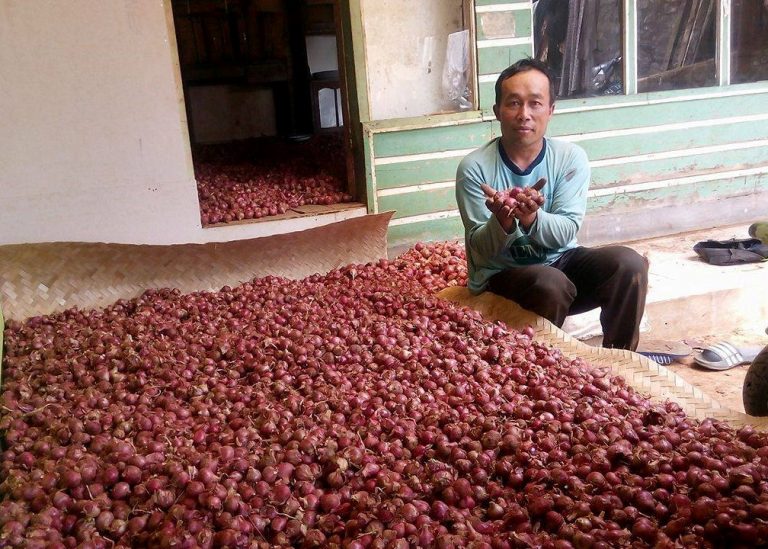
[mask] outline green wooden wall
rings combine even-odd
[[[688,216],[700,216],[702,227],[715,225],[705,210],[693,208],[703,202],[768,192],[768,82],[750,84],[558,101],[548,135],[577,143],[585,149],[591,162],[592,174],[587,217],[603,214],[648,215],[655,208],[679,205]],[[425,240],[463,238],[463,232],[454,197],[455,169],[463,156],[500,133],[493,115],[494,83],[499,72],[519,58],[532,54],[532,16],[529,1],[476,0],[476,25],[479,111],[413,119],[363,122],[368,204],[372,212],[396,210],[389,232],[390,246]],[[488,24],[488,17],[503,18],[507,35],[498,36],[498,26]],[[489,27],[497,34],[489,36]]]

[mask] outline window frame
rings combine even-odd
[[[624,42],[622,46],[624,57],[624,91],[623,95],[638,95],[638,35],[637,22],[638,0],[622,0],[622,18]],[[732,4],[731,0],[715,0],[716,22],[715,38],[716,42],[715,51],[716,80],[717,84],[709,87],[723,87],[731,85],[731,36]],[[683,87],[665,91],[674,92],[679,92],[696,88]],[[753,84],[764,81],[756,81],[749,84]]]

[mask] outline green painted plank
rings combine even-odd
[[[385,189],[434,182],[455,180],[456,170],[461,159],[460,157],[447,158],[377,166],[376,171],[377,189]]]
[[[686,129],[663,133],[620,136],[578,142],[585,150],[592,161],[604,159],[690,149],[694,147],[721,145],[759,139],[768,139],[768,124],[760,122],[746,122],[722,127],[699,128],[694,132]],[[446,158],[403,162],[376,166],[377,188],[382,189],[449,180],[455,178],[455,171],[461,157]],[[726,170],[731,164],[727,159],[731,157],[726,155],[719,167]],[[420,137],[412,139],[422,147],[429,142],[422,139],[427,132]],[[488,140],[482,140],[478,142],[473,141],[469,148],[481,145]],[[496,135],[496,125],[492,125],[493,130],[488,139]],[[754,153],[760,158],[764,158],[765,152]]]
[[[504,69],[518,60],[528,56],[532,55],[531,45],[515,46],[506,48],[509,52],[508,57],[499,52],[489,53],[487,58],[483,52],[486,48],[477,50],[479,59],[478,63],[481,68],[477,72],[482,75],[493,74],[498,74]],[[478,86],[479,92],[479,109],[488,113],[492,113],[492,108],[495,101],[495,80],[492,82],[479,82]],[[487,48],[489,51],[494,50],[502,50],[505,48]]]
[[[365,131],[376,134],[391,132],[406,131],[435,127],[454,125],[469,124],[483,121],[480,111],[475,110],[449,113],[443,113],[402,118],[388,119],[364,122],[362,125]]]
[[[452,217],[448,218],[426,221],[396,226],[390,226],[387,235],[388,245],[392,247],[415,244],[420,241],[429,241],[464,240],[464,233],[463,226],[459,217]]]
[[[692,185],[602,197],[591,198],[588,202],[588,215],[616,211],[636,210],[645,207],[651,208],[663,201],[666,206],[672,199],[683,205],[689,203],[693,200],[718,198],[723,196],[747,194],[762,190],[768,190],[768,176],[758,175],[727,180],[699,183]],[[408,245],[421,241],[464,240],[463,226],[459,217],[448,218],[412,223],[390,227],[388,233],[388,243],[391,247]]]
[[[478,48],[478,74],[485,75],[494,75],[499,73],[518,60],[532,54],[530,45],[518,45],[516,46],[510,46],[482,48]]]
[[[621,165],[597,167],[592,170],[592,188],[599,188],[611,185],[623,185],[640,182],[689,176],[699,173],[727,168],[740,169],[768,165],[768,147],[757,147],[753,148],[725,151],[709,154],[692,155],[678,158],[670,158],[627,163]]]
[[[764,114],[768,100],[768,93],[730,97],[707,98],[668,103],[620,107],[587,111],[559,113],[558,108],[565,108],[559,100],[556,105],[555,112],[549,126],[549,133],[554,136],[575,134],[668,124],[707,120],[719,118],[757,114]]]
[[[640,204],[649,205],[650,202],[673,199],[677,200],[695,195],[696,199],[710,199],[730,195],[757,191],[759,182],[768,187],[768,175],[760,174],[721,179],[649,190],[630,191],[611,195],[589,198],[589,209],[602,211],[623,205],[636,206]],[[400,218],[455,209],[456,205],[454,188],[444,188],[431,191],[424,191],[383,197],[379,198],[379,211],[396,210],[395,218]]]
[[[689,148],[699,146],[716,145],[768,138],[768,124],[764,121],[746,121],[732,124],[691,129],[682,129],[632,135],[600,137],[579,140],[578,144],[585,148],[592,160],[622,156]],[[474,123],[450,126],[421,128],[397,132],[393,131],[374,135],[374,152],[376,158],[478,147],[500,133],[497,121],[480,121]],[[551,136],[555,137],[560,134],[550,132]]]
[[[479,82],[478,87],[478,105],[480,110],[485,111],[483,115],[492,114],[492,109],[495,102],[495,82]]]
[[[478,73],[481,75],[497,75],[506,68],[517,61],[528,56],[532,55],[532,50],[531,45],[518,45],[514,46],[483,48],[478,49]]]
[[[705,128],[698,128],[694,131],[680,130],[650,134],[618,136],[578,142],[586,151],[589,158],[593,161],[604,159],[689,149],[693,147],[714,146],[768,138],[768,124],[759,121]],[[404,132],[392,132],[374,136],[374,142],[377,149],[390,155],[413,153],[418,154],[435,150],[443,150],[450,145],[458,149],[473,148],[481,145],[498,134],[498,123],[484,123]],[[453,180],[460,157],[412,161],[376,166],[377,187],[381,189],[448,180]],[[715,154],[706,160],[700,155],[692,156],[694,164],[699,156],[704,169],[719,167],[723,169],[749,162],[750,152],[726,151],[720,155]],[[630,166],[625,168],[613,167],[613,172],[606,172],[606,179],[622,173],[629,175],[634,168]],[[754,162],[762,162],[766,154],[765,150],[752,149]],[[688,164],[678,165],[675,160],[670,160],[666,171],[685,168]],[[478,132],[479,127],[491,130],[487,133]],[[656,169],[650,166],[643,169]]]
[[[379,211],[396,210],[395,218],[405,217],[448,210],[456,209],[455,189],[453,187],[431,190],[380,197],[379,200]]]
[[[365,173],[365,199],[368,212],[375,213],[375,194],[373,174],[374,176],[372,161],[370,151],[370,141],[371,137],[368,132],[363,132],[362,151],[364,157]],[[362,197],[357,199],[361,200]]]
[[[586,97],[570,99],[562,99],[557,102],[562,108],[577,109],[582,107],[629,106],[640,103],[647,104],[656,101],[663,101],[667,104],[673,104],[679,101],[687,101],[703,99],[707,99],[714,94],[728,93],[734,100],[749,95],[764,94],[768,93],[768,82],[760,81],[750,83],[736,84],[725,87],[717,87],[687,88],[676,90],[659,91],[628,95],[615,95],[592,97]],[[741,94],[737,96],[733,94]]]
[[[694,147],[712,146],[749,141],[768,138],[768,123],[764,121],[757,121],[726,125],[677,130],[631,135],[622,135],[592,139],[581,140],[577,142],[586,151],[589,158],[593,161],[601,159],[671,151],[684,150]]]
[[[768,188],[768,175],[753,175],[727,179],[721,179],[663,188],[616,194],[589,198],[587,210],[594,213],[604,213],[617,212],[664,206],[674,204],[685,205],[697,200],[710,200],[729,196],[749,194]]]
[[[374,154],[376,158],[413,154],[478,147],[491,139],[493,134],[491,122],[479,121],[475,123],[450,126],[422,128],[395,132],[388,132],[374,135]]]
[[[476,17],[476,39],[481,40],[501,38],[506,38],[527,37],[532,36],[532,19],[530,10],[511,10],[511,11],[491,13],[478,13]],[[501,27],[501,31],[497,30]]]
[[[477,55],[478,61],[478,74],[482,75],[497,74],[513,63],[511,48],[507,46],[503,47],[495,47],[478,49]]]

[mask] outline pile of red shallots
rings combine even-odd
[[[262,138],[232,144],[197,146],[194,156],[202,225],[209,225],[283,214],[293,208],[308,205],[327,205],[353,201],[346,189],[346,160],[341,136],[331,134],[314,136],[306,142],[289,142],[276,139]]]
[[[165,288],[98,310],[75,310],[8,323],[1,422],[5,446],[0,458],[0,546],[61,548],[164,547],[346,547],[350,548],[473,547],[477,548],[752,547],[768,542],[768,447],[765,435],[750,428],[733,429],[719,422],[690,420],[675,404],[652,404],[623,383],[531,340],[532,330],[517,332],[432,296],[435,289],[467,280],[460,246],[455,244],[419,245],[394,261],[346,267],[299,281],[267,277],[215,292],[183,294]]]

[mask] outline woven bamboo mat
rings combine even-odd
[[[122,298],[132,298],[151,288],[175,287],[184,292],[219,289],[226,285],[232,286],[257,277],[272,275],[298,279],[317,273],[324,274],[336,268],[353,263],[366,263],[387,257],[386,232],[392,212],[357,217],[307,230],[262,238],[222,243],[174,245],[170,246],[84,243],[53,243],[0,246],[0,305],[6,319],[22,320],[31,316],[50,314],[72,307],[97,308],[107,306]]]
[[[439,297],[474,309],[490,320],[500,320],[512,328],[521,329],[529,325],[534,328],[537,340],[559,349],[568,359],[581,358],[595,367],[609,370],[611,375],[623,377],[629,385],[639,392],[658,402],[673,401],[682,407],[689,416],[699,419],[711,418],[724,421],[735,427],[748,424],[763,430],[768,429],[768,417],[756,417],[732,410],[722,405],[672,371],[643,356],[631,351],[590,346],[572,337],[545,319],[521,307],[514,302],[487,292],[474,297],[465,287],[450,287],[438,293]]]

